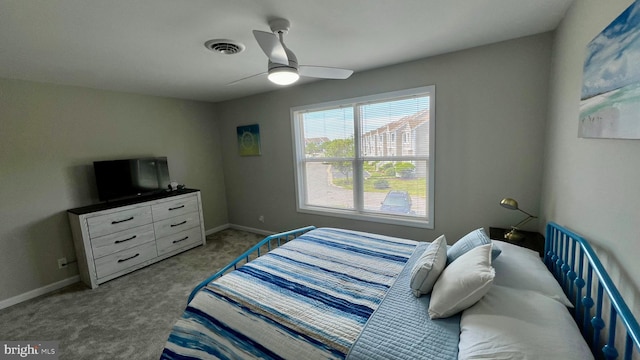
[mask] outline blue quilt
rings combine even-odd
[[[419,298],[414,297],[409,286],[413,266],[428,244],[422,243],[416,249],[415,253],[407,263],[404,269],[375,312],[371,317],[347,356],[347,360],[408,360],[412,359],[451,360],[457,360],[460,333],[460,314],[444,319],[431,320],[428,315],[430,295],[423,296]]]
[[[366,324],[402,271],[419,243],[414,241],[338,229],[322,228],[311,231],[228,274],[212,282],[198,292],[172,330],[162,355],[162,359],[344,359]]]

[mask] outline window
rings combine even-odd
[[[419,88],[339,101],[292,108],[291,112],[294,138],[294,156],[296,176],[297,210],[302,212],[429,228],[433,228],[434,189],[433,182],[435,111],[435,86]]]

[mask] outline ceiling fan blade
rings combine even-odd
[[[317,66],[301,65],[299,67],[299,73],[301,76],[318,78],[333,79],[345,79],[349,78],[352,74],[354,70],[350,70],[338,68]]]
[[[288,58],[284,47],[276,35],[273,33],[264,32],[264,31],[253,30],[254,37],[263,51],[272,62],[285,65],[289,65]]]
[[[246,77],[226,84],[226,86],[231,86],[235,85],[240,82],[256,77],[264,75],[268,74],[266,73],[268,72],[263,72],[258,74],[257,74]]]

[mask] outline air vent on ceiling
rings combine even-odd
[[[236,54],[241,52],[246,48],[243,44],[236,42],[232,40],[224,39],[216,39],[205,42],[205,47],[212,51],[223,54],[227,55],[231,55]]]

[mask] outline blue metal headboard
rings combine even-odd
[[[572,311],[576,322],[580,328],[585,339],[590,345],[594,355],[603,357],[608,360],[615,359],[619,356],[619,350],[615,347],[616,337],[616,323],[619,319],[626,331],[624,345],[624,360],[631,360],[634,352],[640,352],[640,326],[625,302],[591,246],[585,241],[583,237],[555,223],[549,222],[546,229],[545,252],[544,260],[547,267],[556,278],[575,307]],[[609,323],[603,319],[603,297],[606,293],[609,305]],[[603,329],[608,333],[607,338],[601,350],[599,349],[603,342],[601,338]],[[597,293],[594,300],[593,292]]]

